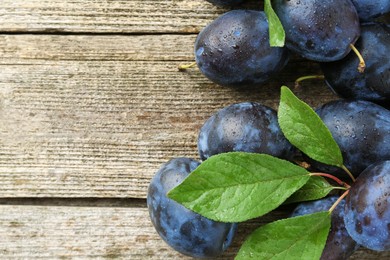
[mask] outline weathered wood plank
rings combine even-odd
[[[134,259],[190,259],[174,251],[161,240],[155,231],[149,219],[147,209],[143,207],[91,207],[31,206],[0,206],[0,253],[2,259],[19,258],[56,258],[111,258]],[[283,211],[277,211],[272,214],[267,215],[262,218],[249,221],[240,225],[233,244],[229,250],[219,259],[233,259],[242,242],[249,233],[257,227],[276,218],[287,217]],[[390,256],[389,252],[380,253],[367,250],[359,250],[351,259],[367,260],[372,259],[388,259]]]
[[[194,36],[165,35],[145,36],[55,36],[33,35],[9,35],[0,37],[0,169],[0,197],[121,197],[144,198],[149,180],[162,163],[173,157],[184,156],[198,158],[196,144],[198,131],[205,120],[216,110],[231,103],[252,100],[276,108],[280,84],[291,84],[302,73],[318,73],[318,67],[301,59],[293,59],[288,68],[279,75],[283,82],[275,79],[260,88],[251,88],[240,90],[216,86],[203,77],[197,69],[181,72],[176,69],[179,64],[191,61]],[[314,106],[331,99],[335,98],[319,80],[311,87],[309,83],[297,93]]]
[[[194,58],[193,50],[196,34],[188,35],[133,35],[129,36],[111,35],[30,35],[6,35],[0,35],[0,64],[4,64],[8,65],[22,63],[27,65],[30,60],[73,61],[181,61],[186,62]]]
[[[0,32],[16,32],[73,33],[188,33],[197,32],[217,16],[229,9],[219,8],[211,4],[204,0],[195,0],[191,1],[181,0],[165,0],[161,1],[151,0],[107,1],[77,0],[2,0],[0,8]],[[262,2],[258,1],[254,1],[245,5],[245,7],[256,8],[262,7]]]

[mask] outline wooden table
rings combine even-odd
[[[212,113],[226,105],[243,101],[256,101],[275,108],[278,104],[279,88],[282,84],[293,86],[293,81],[299,76],[320,72],[319,66],[294,56],[286,69],[277,77],[261,87],[238,90],[221,87],[209,82],[196,68],[180,73],[177,65],[193,62],[193,46],[197,33],[208,23],[228,9],[216,7],[203,0],[2,0],[0,6],[0,238],[0,257],[4,259],[17,258],[31,259],[38,258],[73,258],[178,259],[184,257],[168,247],[158,236],[150,222],[145,201],[148,183],[161,164],[174,157],[184,156],[198,158],[196,141],[199,128]],[[336,98],[320,80],[306,83],[295,93],[314,107]],[[287,216],[285,209],[241,225],[234,244],[222,258],[232,259],[245,236],[254,228],[277,217]],[[388,253],[377,253],[367,250],[359,250],[352,259],[376,259],[390,257]],[[258,8],[263,5],[251,0],[244,8]]]

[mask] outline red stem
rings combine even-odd
[[[324,173],[310,173],[310,176],[320,176],[329,178],[337,182],[338,184],[343,186],[348,189],[351,188],[349,187],[351,186],[346,183],[342,181],[336,177],[330,174]]]

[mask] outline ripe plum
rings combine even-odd
[[[200,131],[198,141],[198,148],[201,159],[203,160],[213,155],[226,152],[237,151],[261,153],[269,154],[274,156],[288,159],[292,157],[294,149],[284,136],[279,126],[277,118],[277,114],[275,110],[269,107],[253,102],[244,102],[230,105],[218,111],[205,122]]]
[[[358,15],[354,6],[350,0],[275,0],[273,6],[286,32],[286,46],[291,50],[308,59],[321,62],[326,62],[338,60],[346,56],[350,51],[350,44],[354,44],[360,34],[360,27]]]
[[[284,47],[271,47],[269,43],[268,23],[264,12],[249,10],[232,10],[220,16],[208,25],[199,33],[195,43],[195,60],[201,72],[210,80],[220,85],[237,87],[238,86],[258,85],[266,81],[285,66],[288,61],[289,55],[288,50]]]
[[[327,83],[331,89],[342,97],[347,98],[369,100],[381,104],[390,104],[390,61],[389,57],[390,49],[390,28],[382,24],[376,23],[367,23],[361,25],[361,36],[355,45],[362,55],[366,63],[366,68],[364,73],[359,73],[357,69],[359,61],[356,55],[353,53],[348,54],[345,58],[339,61],[325,63],[321,63],[321,67],[324,73]]]
[[[354,4],[359,16],[360,20],[365,21],[365,20],[369,20],[382,15],[386,13],[390,12],[390,1],[388,0],[351,0],[353,4]]]
[[[390,160],[390,111],[378,105],[368,101],[359,101],[337,100],[325,104],[316,110],[317,113],[329,129],[333,137],[339,146],[343,156],[345,166],[353,173],[356,178],[366,167],[378,161],[385,160]],[[343,179],[347,176],[344,172],[332,167],[328,167],[316,162],[312,162],[312,166],[317,168],[321,171],[332,173]]]
[[[217,222],[206,218],[186,208],[180,204],[168,198],[166,193],[181,183],[200,163],[192,159],[182,157],[173,159],[162,166],[152,179],[149,186],[147,198],[147,205],[149,210],[150,218],[156,230],[163,240],[168,243],[171,247],[183,254],[195,257],[214,257],[221,254],[230,244],[234,236],[237,224]]]
[[[390,161],[383,161],[371,165],[361,173],[352,186],[346,198],[345,213],[344,219],[346,228],[351,237],[358,243],[363,246],[370,249],[380,251],[390,251]]]

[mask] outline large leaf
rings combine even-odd
[[[326,164],[342,167],[343,163],[342,155],[338,145],[334,140],[330,132],[321,119],[310,106],[297,98],[287,87],[283,86],[281,89],[281,96],[278,114],[278,122],[286,138],[295,146],[307,155],[313,159]]]
[[[266,214],[280,205],[296,191],[304,185],[310,177],[308,172],[303,168],[295,165],[287,161],[276,158],[269,155],[261,154],[238,152],[231,152],[212,156],[205,161],[180,184],[169,192],[168,196],[172,199],[182,204],[186,207],[204,216],[211,219],[224,222],[240,222]]]
[[[315,200],[320,199],[328,195],[335,187],[334,187],[327,182],[323,177],[319,176],[312,176],[304,186],[297,191],[290,197],[285,201],[285,204],[289,203],[293,203],[307,201]]]
[[[309,260],[320,259],[323,249],[325,245],[330,228],[331,222],[331,216],[329,212],[325,211],[317,213],[291,218],[281,220],[270,223],[263,226],[254,231],[247,239],[241,247],[235,260],[253,259],[286,260]]]
[[[283,47],[285,42],[285,32],[283,27],[278,17],[274,11],[271,4],[271,0],[265,0],[264,3],[264,11],[266,14],[269,26],[269,30],[270,46],[275,47]]]

